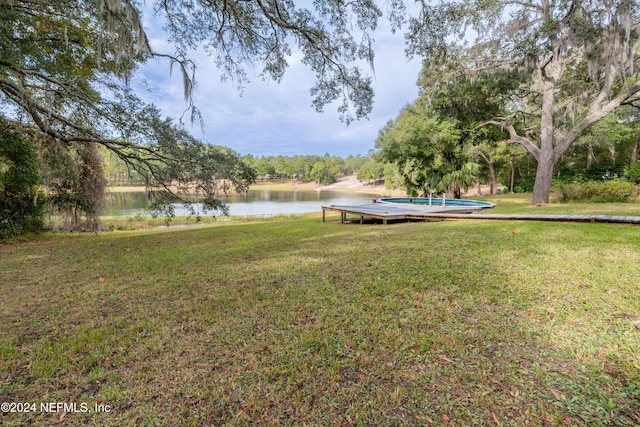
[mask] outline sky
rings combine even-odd
[[[375,95],[373,109],[368,118],[347,125],[339,120],[336,103],[325,106],[323,113],[318,113],[311,104],[312,98],[308,90],[314,85],[314,73],[300,63],[294,50],[284,77],[280,83],[258,77],[259,69],[254,74],[248,72],[250,83],[240,92],[231,81],[222,82],[212,59],[203,52],[196,52],[192,58],[197,64],[196,78],[197,84],[194,102],[202,114],[204,125],[191,125],[188,113],[183,119],[187,128],[193,136],[211,144],[230,147],[241,155],[250,154],[256,156],[285,155],[323,155],[328,152],[331,156],[366,155],[374,146],[378,133],[388,121],[395,118],[403,107],[417,98],[418,90],[416,83],[421,64],[419,58],[407,59],[404,52],[405,47],[402,32],[392,34],[384,18],[374,36],[375,71],[363,70],[372,73]],[[170,71],[170,64],[165,60],[152,59],[142,66],[131,83],[143,101],[157,105],[166,116],[179,120],[188,105],[184,102],[182,76],[178,70]],[[148,10],[143,13],[143,20],[153,50],[171,52],[162,29],[162,22]]]

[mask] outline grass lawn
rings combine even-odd
[[[496,203],[496,207],[482,212],[484,213],[509,214],[582,214],[605,215],[636,216],[640,215],[640,203],[559,203],[553,201],[553,194],[551,203],[543,206],[531,206],[531,194],[502,194],[495,196],[472,197],[473,199],[490,201]]]
[[[640,426],[640,227],[628,225],[490,221],[454,221],[381,225],[343,225],[311,217],[164,230],[157,229],[96,234],[50,234],[0,246],[0,402],[37,403],[35,413],[0,413],[1,425],[200,426],[288,425],[581,426]],[[78,411],[41,411],[40,402],[76,402]],[[505,199],[499,209],[516,211]],[[584,211],[601,209],[596,205],[581,205]],[[612,207],[612,214],[633,208]]]

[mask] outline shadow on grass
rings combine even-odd
[[[419,223],[388,226],[352,227],[303,220],[290,222],[246,225],[126,237],[56,240],[0,248],[3,267],[0,277],[4,298],[0,318],[6,327],[0,334],[0,401],[76,401],[109,403],[114,410],[108,413],[66,414],[64,424],[138,425],[142,424],[315,425],[631,425],[638,423],[639,373],[639,334],[631,325],[640,312],[639,302],[626,296],[638,291],[639,237],[618,226],[523,223]],[[2,415],[8,425],[55,422],[62,414],[9,414]]]

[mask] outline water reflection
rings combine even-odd
[[[319,212],[322,205],[341,204],[359,204],[371,202],[373,198],[379,197],[375,194],[328,191],[274,191],[266,189],[251,190],[246,194],[233,194],[221,198],[230,206],[230,215],[265,215],[292,214],[312,212]],[[104,214],[110,216],[120,216],[151,215],[148,209],[149,201],[145,192],[111,192],[106,195]],[[175,204],[175,214],[179,216],[189,214],[181,205]]]

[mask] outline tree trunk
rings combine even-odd
[[[496,195],[497,193],[497,180],[495,168],[493,164],[494,163],[489,163],[490,183],[490,195]]]
[[[613,164],[616,161],[617,155],[616,147],[615,142],[613,142],[611,143],[610,152],[610,159]]]
[[[490,195],[495,195],[497,191],[497,181],[495,168],[492,159],[490,155],[479,152],[479,156],[485,161],[489,170],[490,180]]]
[[[543,90],[540,129],[540,145],[537,158],[538,162],[532,200],[532,205],[538,205],[549,202],[549,197],[552,179],[553,170],[557,159],[554,146],[555,135],[554,116],[554,103],[556,84],[561,74],[561,68],[558,55],[555,55],[552,59],[550,68],[551,75],[547,74],[547,64],[541,68],[541,75],[544,83]]]
[[[510,175],[510,193],[513,194],[514,192],[515,169],[515,156],[512,155],[510,161],[510,168],[511,166]]]
[[[595,158],[593,150],[593,147],[591,143],[589,143],[588,146],[587,160],[586,167],[589,168],[591,167]]]
[[[631,153],[630,164],[630,166],[633,166],[638,160],[638,154],[640,143],[640,134],[638,134],[635,139],[635,143]]]
[[[550,156],[541,155],[541,156],[538,162],[532,200],[532,205],[537,205],[549,203],[549,198],[551,186],[553,171],[555,164],[553,154],[552,152]]]

